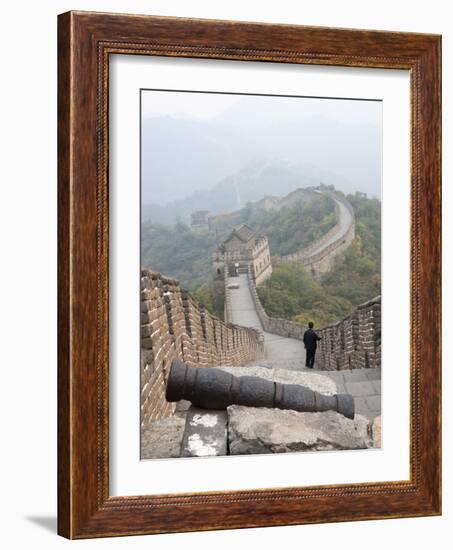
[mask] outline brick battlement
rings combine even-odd
[[[147,269],[142,269],[141,276],[141,422],[144,427],[151,421],[173,415],[175,405],[165,400],[165,387],[172,360],[177,357],[192,366],[201,367],[228,366],[240,366],[263,357],[264,349],[262,334],[254,329],[226,323],[213,316],[185,290],[180,288],[179,282]]]
[[[315,331],[322,339],[318,344],[316,359],[317,368],[325,370],[339,370],[363,368],[375,368],[381,366],[381,298],[380,296],[358,306],[353,313],[344,319]],[[249,275],[248,280],[250,290],[257,314],[265,331],[278,335],[302,340],[304,332],[308,327],[290,320],[268,316],[260,300],[253,281]]]
[[[338,221],[334,227],[330,229],[327,233],[303,249],[295,253],[284,256],[272,258],[274,265],[278,265],[282,263],[299,263],[305,267],[308,273],[317,278],[331,270],[334,264],[335,258],[344,252],[351,244],[355,237],[355,220],[353,207],[342,195],[325,190],[322,192],[331,198],[335,203],[335,209]],[[341,223],[340,216],[341,215],[340,204],[346,209],[350,217],[350,221],[346,227]]]
[[[318,344],[317,361],[321,368],[329,370],[340,370],[360,368],[376,368],[381,366],[381,298],[380,296],[358,306],[351,315],[342,320],[316,331],[322,339]]]

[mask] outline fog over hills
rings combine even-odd
[[[142,151],[142,193],[143,219],[172,224],[180,216],[186,221],[193,210],[204,209],[214,212],[234,210],[266,195],[284,195],[297,188],[323,183],[330,184],[347,193],[358,191],[380,198],[381,172],[381,102],[213,94],[146,91],[143,96]]]
[[[298,188],[316,186],[321,182],[334,182],[336,188],[345,187],[348,183],[332,174],[309,165],[292,165],[282,160],[273,159],[266,161],[259,161],[251,162],[232,176],[227,176],[212,188],[199,190],[180,200],[172,201],[164,205],[154,204],[143,204],[143,221],[152,221],[160,223],[173,223],[179,218],[188,223],[192,212],[198,210],[207,210],[213,213],[229,212],[238,210],[250,202],[255,202],[267,195],[283,196]]]

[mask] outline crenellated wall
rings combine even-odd
[[[357,307],[352,314],[344,319],[315,331],[322,339],[318,344],[316,359],[316,368],[324,370],[339,370],[363,368],[376,368],[381,366],[381,297],[379,296]],[[286,337],[290,337],[302,340],[307,326],[296,323],[290,320],[272,317],[267,314],[260,300],[252,280],[248,277],[249,286],[256,310],[264,331]]]
[[[381,366],[381,298],[380,296],[358,306],[351,315],[342,320],[316,331],[322,339],[318,344],[317,357],[318,368],[329,370],[338,370],[362,368],[377,368]]]
[[[227,366],[239,366],[263,357],[264,347],[262,334],[254,329],[225,323],[211,315],[203,305],[197,303],[188,292],[180,288],[178,281],[163,276],[159,273],[146,269],[142,269],[141,278],[141,422],[142,426],[153,420],[157,420],[173,414],[175,405],[165,400],[165,387],[171,363],[174,358],[180,358],[190,365],[200,367]]]
[[[272,259],[275,266],[281,263],[301,263],[314,278],[318,278],[332,269],[336,258],[338,256],[348,248],[355,238],[355,219],[352,205],[342,196],[327,190],[321,191],[332,198],[335,202],[336,215],[339,220],[336,225],[320,238],[298,252],[286,256],[276,257]],[[341,214],[340,204],[346,209],[350,216],[350,221],[346,226],[339,218]]]

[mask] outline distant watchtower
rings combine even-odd
[[[212,258],[213,262],[213,274],[215,280],[223,279],[226,270],[230,277],[236,276],[240,273],[247,273],[250,268],[255,285],[259,285],[272,275],[272,269],[268,239],[264,236],[258,236],[248,225],[242,224],[233,229],[229,236],[219,245],[213,254]]]

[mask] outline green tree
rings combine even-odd
[[[341,319],[351,313],[356,306],[380,294],[381,290],[381,204],[379,200],[367,198],[362,192],[346,196],[354,209],[356,221],[356,236],[352,244],[341,257],[337,258],[333,269],[318,282],[314,281],[301,266],[293,264],[284,264],[274,268],[272,276],[258,291],[261,300],[269,315],[286,318],[304,324],[311,320],[319,327]]]

